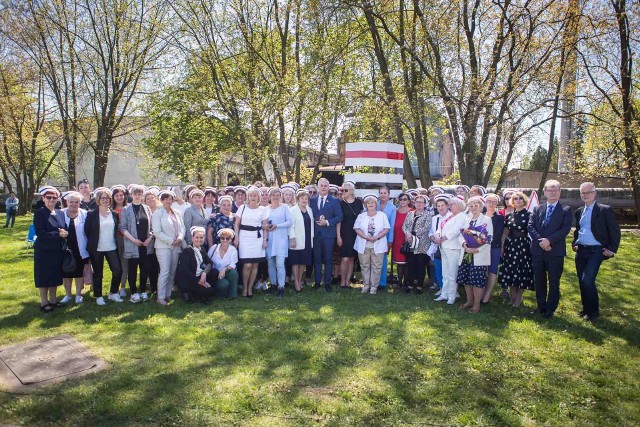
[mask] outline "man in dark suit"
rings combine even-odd
[[[310,206],[313,211],[316,224],[314,236],[314,245],[313,249],[314,263],[315,283],[314,287],[319,288],[322,280],[322,267],[324,263],[324,283],[326,292],[331,292],[332,260],[332,254],[337,234],[336,229],[337,224],[341,222],[343,218],[343,214],[339,201],[336,197],[329,195],[329,181],[325,178],[321,178],[318,182],[318,196],[311,199]]]
[[[550,180],[545,183],[544,192],[546,202],[534,208],[533,214],[529,217],[528,230],[531,237],[531,249],[537,305],[537,310],[544,318],[551,318],[557,308],[560,297],[560,278],[563,272],[564,258],[566,254],[565,238],[569,234],[572,223],[571,208],[559,203],[560,193],[560,183],[554,180]]]
[[[596,186],[590,182],[585,182],[580,185],[580,194],[585,206],[578,209],[575,213],[575,229],[572,247],[576,253],[575,262],[583,308],[579,315],[590,321],[596,321],[599,317],[599,300],[597,288],[595,282],[602,261],[614,256],[618,249],[621,237],[620,228],[610,207],[596,202]]]

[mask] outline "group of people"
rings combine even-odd
[[[620,241],[620,231],[610,207],[597,203],[595,185],[583,182],[579,190],[584,204],[572,217],[570,207],[560,204],[560,183],[550,179],[543,188],[546,201],[529,212],[527,195],[516,189],[505,189],[500,196],[486,191],[485,187],[458,185],[452,195],[441,185],[404,191],[397,196],[395,205],[387,186],[361,198],[355,197],[355,184],[346,180],[340,188],[322,177],[316,184],[302,187],[295,182],[272,188],[257,182],[250,186],[229,186],[219,191],[210,187],[185,186],[181,192],[137,185],[91,188],[86,180],[80,182],[76,191],[61,193],[50,185],[41,189],[43,207],[35,212],[34,277],[41,299],[41,311],[47,312],[72,302],[72,280],[76,284],[75,302],[83,303],[83,286],[90,282],[97,305],[106,305],[102,287],[105,258],[112,275],[107,300],[122,303],[128,280],[132,304],[155,298],[160,305],[168,305],[175,289],[183,299],[210,303],[215,296],[226,298],[251,297],[257,287],[284,297],[286,284],[292,282],[295,292],[301,292],[308,281],[330,293],[335,285],[350,289],[356,268],[360,268],[363,294],[374,294],[388,286],[389,261],[396,270],[395,285],[399,291],[422,293],[426,282],[432,285],[436,300],[455,305],[461,286],[466,296],[461,308],[477,313],[490,300],[497,282],[512,307],[521,306],[525,290],[535,291],[538,313],[547,318],[552,317],[560,300],[560,283],[566,252],[565,239],[575,223],[574,250],[583,308],[580,314],[591,321],[600,317],[596,277],[601,261],[614,256]],[[64,283],[65,296],[59,303],[56,298],[56,288]]]

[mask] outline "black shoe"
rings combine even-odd
[[[270,294],[276,291],[277,290],[277,286],[271,285],[265,290],[265,293]]]
[[[278,298],[282,298],[284,295],[284,289],[278,289],[277,296]]]
[[[40,310],[45,313],[49,313],[53,311],[54,309],[54,308],[51,304],[47,304],[45,305],[40,307]]]
[[[584,310],[580,310],[582,311],[578,312],[578,317],[584,317],[588,315],[586,311]]]
[[[339,284],[341,280],[340,277],[335,277],[337,278],[332,278],[331,283],[331,285],[337,285]]]
[[[548,311],[542,314],[542,316],[543,318],[548,319],[552,318],[554,314],[554,312],[550,311]]]
[[[202,301],[203,304],[208,306],[212,304],[213,300],[212,298],[203,298]]]
[[[312,289],[317,289],[321,288],[321,284],[319,283],[314,283],[314,286],[313,284]]]
[[[585,320],[587,320],[592,323],[597,321],[599,319],[600,315],[598,314],[588,314],[585,316]]]
[[[332,288],[330,284],[325,284],[325,291],[330,293],[331,291],[332,293]]]
[[[419,295],[423,293],[423,292],[422,288],[416,287],[415,289],[415,293]]]
[[[413,288],[406,285],[405,284],[402,288],[402,291],[407,294],[412,293],[410,292],[414,289]]]
[[[181,295],[182,299],[185,303],[189,303],[194,302],[191,299],[190,295],[187,293],[182,293]]]
[[[547,312],[539,309],[536,309],[530,312],[530,314],[534,315],[539,314],[544,316],[546,313]]]

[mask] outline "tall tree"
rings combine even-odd
[[[640,212],[640,146],[637,133],[640,126],[638,114],[634,104],[634,78],[637,74],[633,61],[637,29],[640,25],[640,6],[636,3],[629,4],[624,0],[611,0],[605,9],[606,2],[596,2],[587,11],[591,19],[586,26],[581,48],[578,52],[589,80],[598,98],[595,105],[608,104],[615,119],[614,125],[620,130],[619,135],[626,163],[626,172],[631,183],[637,212]],[[598,117],[606,123],[611,123],[604,117]],[[637,222],[640,224],[640,214]],[[610,64],[616,64],[615,68]]]
[[[39,69],[29,67],[30,63],[21,58],[14,57],[11,61],[4,57],[0,63],[0,160],[5,184],[12,190],[12,181],[16,186],[15,190],[20,202],[19,213],[30,212],[32,198],[52,166],[63,145],[55,138],[50,137],[45,130],[45,123],[50,114],[45,102],[43,77]]]
[[[93,184],[98,187],[104,183],[111,146],[123,119],[134,109],[134,102],[142,85],[149,76],[157,60],[166,46],[166,42],[161,36],[168,17],[168,4],[163,0],[85,0],[77,4],[82,21],[79,31],[72,31],[82,45],[82,49],[77,51],[78,62],[82,70],[86,93],[91,101],[91,108],[96,130],[95,138],[90,141],[94,154]]]

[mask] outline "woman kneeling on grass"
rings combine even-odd
[[[238,251],[231,243],[235,235],[234,231],[229,228],[223,228],[217,232],[217,236],[220,243],[213,246],[209,249],[208,255],[213,265],[211,283],[215,283],[214,287],[216,295],[234,299],[238,296],[238,273],[236,268],[238,261]],[[217,276],[213,277],[216,272]]]
[[[205,231],[204,227],[194,226],[190,228],[192,244],[182,251],[180,254],[175,277],[175,283],[182,293],[185,301],[190,301],[197,299],[206,304],[210,304],[214,294],[214,289],[211,284],[213,281],[210,273],[212,270],[211,260],[202,246],[204,242]]]

